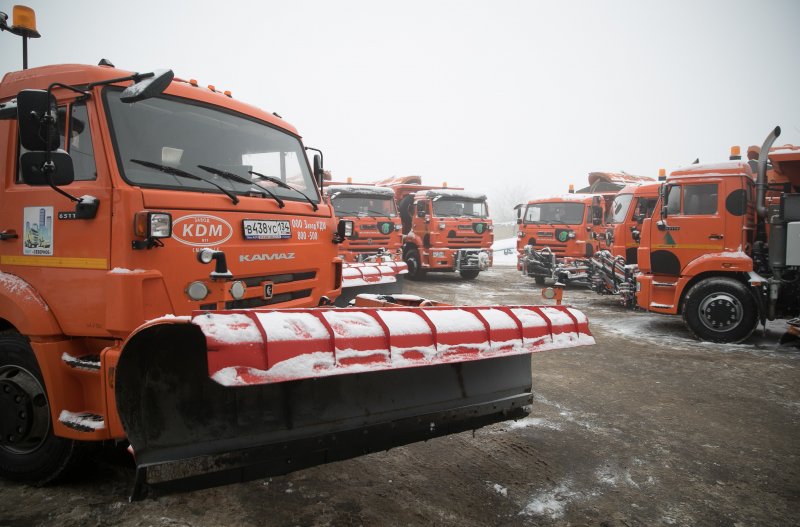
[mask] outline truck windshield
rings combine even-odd
[[[357,216],[362,217],[392,217],[396,216],[396,212],[394,200],[391,196],[360,195],[338,193],[331,196],[332,202],[337,217]]]
[[[579,225],[583,223],[585,205],[581,203],[555,202],[528,204],[524,220],[525,224],[549,224],[572,225]]]
[[[633,196],[632,194],[620,194],[615,197],[611,207],[606,213],[606,223],[612,224],[621,223],[625,221]]]
[[[448,198],[440,197],[433,200],[433,213],[435,217],[471,217],[486,218],[488,214],[486,205],[484,201],[473,201],[455,198]]]
[[[251,175],[251,171],[282,180],[307,195],[316,203],[319,199],[303,148],[298,138],[257,120],[232,112],[173,97],[154,97],[131,105],[120,102],[120,89],[108,88],[104,93],[121,172],[124,179],[133,185],[204,192],[221,192],[218,188],[202,179],[208,179],[233,193],[247,195],[262,186],[286,200],[305,201],[303,197],[293,190]],[[176,168],[202,177],[201,181],[175,176],[131,161],[134,159]],[[199,164],[237,175],[252,181],[251,185],[234,179],[220,177],[201,170]]]

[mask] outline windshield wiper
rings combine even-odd
[[[306,194],[290,185],[282,180],[274,177],[265,175],[254,171],[248,171],[248,173],[266,180],[276,184],[279,186],[292,190],[298,193],[304,197],[311,205],[315,213],[318,209],[317,204],[312,201]]]
[[[387,218],[391,217],[390,215],[381,211],[369,210],[369,209],[365,212],[369,213],[373,213],[377,215],[372,217],[387,217]]]
[[[280,208],[285,208],[285,202],[268,189],[259,185],[255,185],[254,182],[236,174],[204,165],[196,165],[201,169],[224,178],[257,187],[257,189],[267,194],[277,202]]]
[[[130,159],[131,162],[175,176],[183,177],[189,179],[205,182],[214,186],[224,193],[232,200],[233,204],[238,204],[239,200],[237,197],[226,189],[214,182],[190,173],[180,169],[148,161],[134,159]]]

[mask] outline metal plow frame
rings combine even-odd
[[[530,350],[463,359],[449,355],[429,364],[358,371],[343,363],[342,374],[287,380],[274,380],[243,386],[224,386],[209,376],[222,365],[218,354],[227,352],[208,330],[185,319],[162,319],[140,329],[126,342],[117,365],[115,387],[118,412],[136,457],[137,471],[131,499],[279,475],[310,466],[348,458],[525,416],[531,400],[532,379]],[[591,343],[584,315],[561,308],[562,322],[538,329],[550,337],[544,349]],[[229,362],[248,361],[248,354],[258,352],[239,342],[231,344]],[[299,314],[335,312],[338,317],[357,310],[257,310],[263,313],[294,311]],[[212,312],[223,317],[251,312]],[[447,340],[445,333],[437,338]]]

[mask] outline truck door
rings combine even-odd
[[[662,216],[652,234],[652,251],[650,257],[653,274],[680,276],[683,269],[695,259],[706,254],[725,251],[725,222],[724,205],[720,207],[720,181],[705,179],[701,182],[689,182],[667,185],[665,189],[666,205],[662,211]]]
[[[100,200],[97,215],[92,219],[74,219],[75,203],[47,186],[31,186],[23,183],[18,166],[21,147],[18,143],[16,121],[8,121],[9,145],[14,145],[6,160],[3,190],[0,194],[0,231],[14,232],[18,237],[0,240],[0,270],[23,278],[37,290],[53,312],[66,334],[89,335],[103,335],[104,303],[103,280],[91,274],[104,274],[109,268],[111,197],[107,176],[99,177],[94,153],[99,150],[92,140],[93,117],[85,101],[60,105],[58,123],[61,135],[61,147],[69,152],[73,161],[75,179],[73,183],[59,188],[75,197],[92,196]]]

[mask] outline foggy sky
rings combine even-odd
[[[108,57],[117,67],[141,72],[168,66],[180,77],[232,91],[234,97],[279,114],[298,128],[306,144],[324,150],[326,166],[338,180],[371,181],[393,175],[420,174],[425,181],[487,192],[496,204],[564,192],[570,182],[583,187],[588,171],[617,170],[656,177],[659,167],[671,171],[696,159],[713,163],[727,158],[730,145],[760,144],[775,124],[784,129],[776,144],[800,143],[800,70],[798,66],[800,7],[799,1],[573,1],[569,2],[473,1],[307,1],[277,2],[31,1],[42,37],[29,43],[30,67],[56,63],[95,63]],[[0,74],[21,68],[21,39],[0,33]],[[12,3],[1,3],[0,10],[11,13]]]

